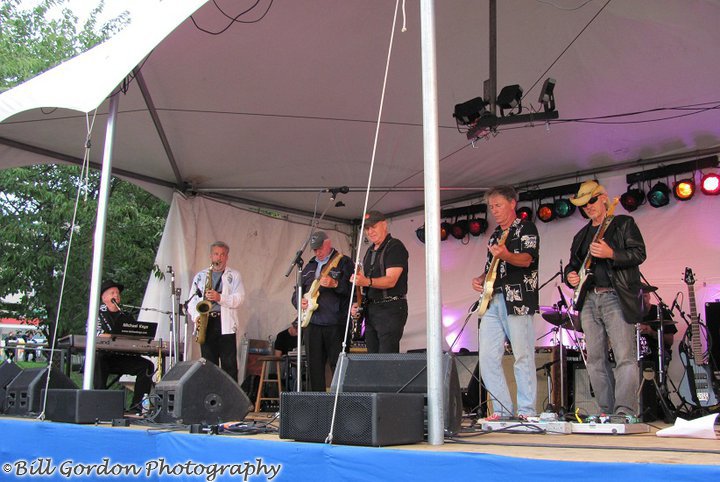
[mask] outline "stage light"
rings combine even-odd
[[[675,198],[680,201],[686,201],[690,199],[694,196],[695,190],[695,183],[693,179],[689,178],[675,182],[673,189],[673,193]]]
[[[454,223],[451,227],[451,233],[453,237],[457,239],[461,239],[465,238],[468,234],[469,230],[469,224],[468,220],[459,220]]]
[[[513,85],[505,86],[500,92],[496,100],[496,105],[500,108],[501,116],[505,117],[504,109],[512,110],[517,108],[517,114],[522,113],[522,106],[521,102],[523,90],[517,83]]]
[[[720,194],[720,176],[715,173],[708,173],[702,177],[700,188],[704,195],[716,195]]]
[[[539,220],[546,223],[551,221],[556,218],[556,213],[554,209],[554,204],[550,203],[546,203],[540,205],[537,212],[537,216]]]
[[[558,218],[565,218],[571,216],[575,211],[576,207],[568,199],[562,198],[554,201],[554,210]]]
[[[642,205],[645,199],[645,193],[640,189],[628,189],[625,193],[620,196],[620,202],[626,211],[631,212],[635,211],[640,205]]]
[[[652,207],[657,208],[667,205],[669,203],[669,199],[670,189],[666,184],[662,182],[658,182],[647,194],[647,201]]]
[[[542,87],[538,102],[542,104],[545,112],[551,112],[555,110],[554,88],[556,83],[555,79],[547,78]]]
[[[480,118],[490,114],[485,107],[489,104],[479,96],[475,98],[463,103],[455,105],[453,116],[456,120],[457,124],[467,126],[472,125]]]
[[[532,218],[533,212],[531,208],[526,206],[522,206],[524,207],[519,208],[516,213],[519,218],[524,221],[532,221]]]
[[[424,225],[416,229],[416,235],[419,240],[424,244],[425,242],[425,227]]]
[[[488,227],[488,223],[486,219],[478,218],[472,218],[468,223],[468,228],[470,234],[476,237],[485,232]]]
[[[440,239],[443,241],[447,240],[448,237],[452,227],[450,223],[446,222],[442,222],[441,225]]]

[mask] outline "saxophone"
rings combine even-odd
[[[212,289],[212,271],[215,264],[211,264],[206,275],[206,281],[203,293],[203,300],[197,303],[196,309],[199,315],[196,325],[195,338],[196,342],[201,345],[205,343],[206,333],[209,313],[212,307],[212,303],[205,299],[205,293],[211,289]]]

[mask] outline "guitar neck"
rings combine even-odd
[[[701,336],[700,326],[697,313],[695,293],[693,284],[688,284],[688,296],[690,309],[691,323],[690,327],[691,331],[691,342],[693,358],[698,366],[704,364],[704,360]]]

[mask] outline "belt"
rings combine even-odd
[[[396,301],[402,300],[406,299],[406,295],[399,295],[401,296],[396,296],[383,298],[379,299],[371,299],[368,301],[372,304],[378,304]]]
[[[606,293],[614,293],[615,290],[611,287],[594,287],[593,290],[593,292],[597,294]]]
[[[213,311],[209,312],[208,316],[212,318],[219,318],[221,317],[221,313],[219,312],[218,312]]]

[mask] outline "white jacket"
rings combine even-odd
[[[221,308],[221,326],[222,334],[231,334],[237,332],[239,325],[239,309],[245,298],[245,291],[240,272],[227,266],[222,276],[222,291],[220,300],[218,303]],[[208,270],[206,269],[197,273],[193,280],[190,290],[194,295],[188,304],[188,311],[194,321],[198,318],[199,314],[196,309],[196,305],[202,300],[202,294],[204,291]]]

